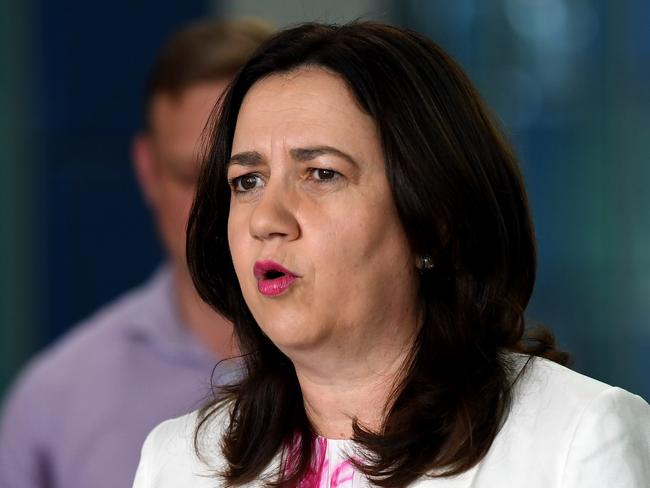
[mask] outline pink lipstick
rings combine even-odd
[[[267,260],[265,261],[257,261],[254,266],[253,271],[258,283],[258,289],[260,293],[266,296],[276,296],[281,294],[289,288],[293,284],[297,277],[296,275],[274,261]]]

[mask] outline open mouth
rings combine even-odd
[[[277,270],[272,270],[263,274],[263,279],[268,280],[279,278],[286,275],[282,272]]]
[[[253,272],[257,280],[258,290],[263,296],[276,296],[281,294],[288,290],[296,280],[297,276],[274,261],[259,261],[254,264]]]

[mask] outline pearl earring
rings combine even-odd
[[[425,255],[416,257],[416,268],[424,272],[428,271],[434,268],[434,264],[433,259],[430,255]]]

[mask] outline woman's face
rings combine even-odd
[[[305,68],[286,74],[276,74],[257,82],[246,95],[238,116],[228,173],[232,191],[228,228],[229,243],[234,265],[245,300],[261,328],[286,355],[327,345],[340,348],[376,341],[378,337],[395,337],[401,328],[412,331],[416,317],[417,279],[413,256],[397,214],[385,172],[384,159],[376,125],[360,108],[342,79],[322,69]]]

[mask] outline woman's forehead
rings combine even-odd
[[[242,113],[252,108],[257,111],[262,110],[284,111],[289,110],[299,110],[318,113],[322,118],[329,117],[355,118],[365,115],[360,109],[351,91],[345,81],[338,75],[317,67],[305,67],[288,72],[279,73],[268,76],[256,82],[249,90],[244,98],[240,111],[240,118]]]
[[[233,152],[250,149],[245,146],[283,142],[288,146],[321,145],[342,145],[353,151],[379,150],[379,143],[376,125],[373,119],[361,110],[346,82],[339,76],[323,69],[312,67],[306,67],[286,73],[274,74],[260,80],[252,86],[244,99],[238,115],[233,144]]]

